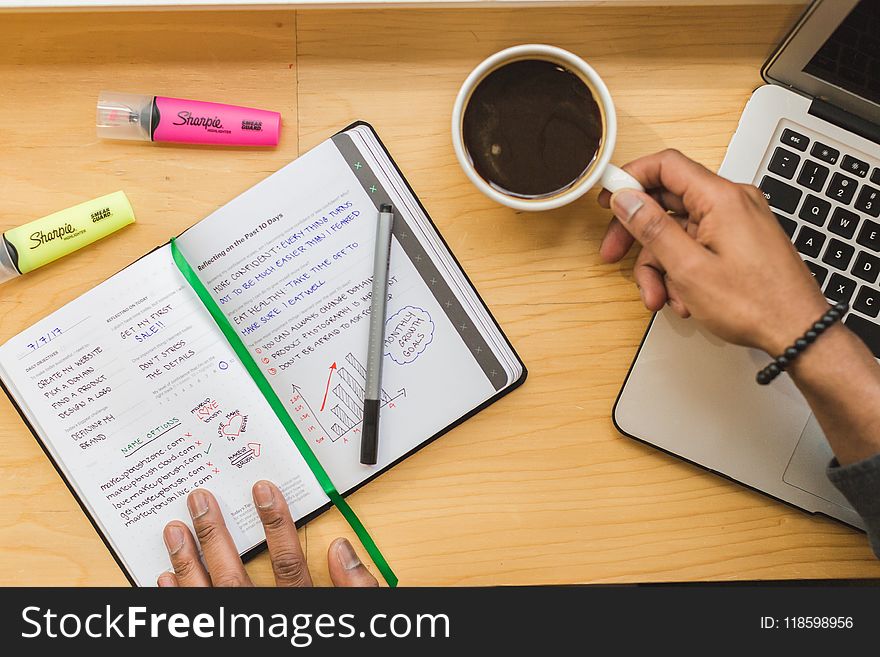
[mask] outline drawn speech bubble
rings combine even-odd
[[[385,336],[385,355],[390,357],[395,363],[402,365],[414,362],[426,349],[433,339],[435,325],[427,311],[421,308],[413,306],[406,306],[397,312],[386,321]]]

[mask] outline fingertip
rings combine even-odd
[[[176,520],[167,524],[163,534],[173,570],[159,576],[163,578],[170,573],[174,578],[172,582],[166,583],[156,582],[161,586],[177,586],[181,587],[204,586],[210,586],[210,579],[204,566],[200,560],[198,546],[188,526],[183,522]],[[176,537],[179,542],[169,542],[169,535]]]
[[[187,496],[187,506],[193,520],[196,520],[207,514],[211,507],[217,504],[214,497],[208,490],[201,488],[196,488]]]
[[[170,556],[174,556],[183,547],[186,540],[187,530],[183,524],[176,520],[168,523],[163,530],[163,540]]]
[[[362,562],[351,544],[347,539],[341,537],[334,540],[328,548],[328,563],[331,579],[336,587],[378,587],[378,582]]]
[[[621,250],[616,245],[612,244],[608,238],[606,237],[600,245],[599,254],[603,262],[607,264],[611,264],[620,260],[619,251]]]
[[[666,302],[666,295],[665,290],[651,290],[649,291],[642,289],[642,300],[647,309],[653,312],[656,312],[662,309]]]
[[[179,586],[176,575],[173,573],[166,571],[160,575],[157,579],[157,586],[162,588],[175,587]]]
[[[652,197],[644,192],[634,189],[625,188],[615,191],[610,197],[610,207],[618,219],[625,224],[629,222],[635,214],[648,202],[656,203]]]
[[[252,494],[255,505],[258,510],[265,510],[273,507],[276,499],[276,493],[280,493],[275,485],[271,482],[267,480],[259,480],[252,486]]]
[[[651,281],[645,281],[640,286],[640,292],[642,300],[646,308],[652,312],[656,312],[663,308],[667,300],[667,293],[662,284]]]
[[[333,555],[338,561],[344,570],[351,570],[363,564],[348,540],[343,537],[337,537],[330,545],[328,549],[328,556]]]
[[[599,249],[599,254],[603,261],[610,264],[611,263],[617,262],[626,256],[634,241],[631,235],[626,229],[616,218],[612,218],[607,228]]]
[[[606,209],[610,208],[611,197],[611,193],[606,189],[602,189],[597,197],[597,201],[600,206]]]
[[[658,265],[649,251],[643,250],[636,262],[634,270],[634,278],[642,300],[646,308],[654,312],[660,310],[667,301],[668,294],[662,273],[657,269]]]
[[[192,499],[200,497],[204,497],[208,498],[212,500],[215,499],[213,495],[209,489],[201,487],[198,487],[187,494],[187,499]]]

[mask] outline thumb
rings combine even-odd
[[[379,587],[376,579],[363,564],[349,541],[344,538],[337,538],[330,546],[328,552],[328,563],[331,579],[335,587]]]
[[[631,235],[645,247],[649,249],[668,272],[674,270],[677,264],[682,258],[704,256],[704,250],[651,196],[646,193],[630,189],[621,189],[611,196],[611,208],[621,223]]]

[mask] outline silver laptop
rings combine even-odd
[[[828,299],[847,301],[852,309],[843,321],[880,357],[880,124],[880,3],[876,0],[826,0],[813,3],[761,71],[767,84],[757,89],[748,102],[719,173],[734,181],[754,184],[761,188],[783,229],[787,232]],[[861,520],[824,474],[833,453],[808,406],[786,375],[765,388],[755,383],[755,373],[768,362],[768,355],[722,343],[694,321],[680,319],[667,309],[654,316],[615,405],[614,422],[621,432],[810,512],[824,514],[861,528]]]

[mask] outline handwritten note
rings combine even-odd
[[[372,282],[372,262],[377,208],[333,143],[328,141],[222,208],[185,233],[178,242],[189,261],[203,265],[198,274],[253,353],[280,398],[288,401],[290,413],[305,437],[310,440],[337,487],[343,491],[361,482],[372,470],[360,465],[358,455]],[[398,458],[491,395],[492,390],[414,266],[395,242],[392,249],[388,293],[388,334],[386,340],[379,467]],[[281,217],[272,223],[242,229],[242,217]],[[210,244],[229,244],[221,256]]]
[[[279,484],[298,519],[329,503],[305,462],[200,301],[179,274],[167,246],[153,252],[0,347],[0,373],[31,425],[137,583],[150,585],[169,566],[161,530],[170,519],[187,520],[186,495],[196,488],[209,487],[219,499],[238,549],[243,552],[264,538],[249,492],[256,479],[270,479]],[[367,146],[349,163],[334,142],[328,140],[186,231],[176,242],[243,339],[341,493],[355,486],[377,471],[358,463],[373,266],[377,184],[364,185],[354,171],[381,177],[391,165],[378,161]],[[470,345],[460,335],[468,325],[480,326],[479,317],[455,327],[430,287],[440,280],[427,281],[398,241],[392,244],[382,384],[379,468],[397,460],[495,394]],[[402,220],[417,222],[406,199],[393,198]],[[399,184],[387,176],[385,186]]]
[[[232,534],[242,551],[263,540],[251,501],[250,488],[256,479],[269,478],[295,491],[297,503],[306,513],[327,501],[302,460],[201,305],[181,279],[166,248],[152,253],[34,328],[43,333],[50,324],[73,327],[52,337],[53,350],[24,350],[34,333],[23,334],[0,349],[4,378],[14,378],[22,406],[56,460],[61,462],[139,583],[151,585],[169,563],[161,538],[163,526],[172,519],[187,520],[186,495],[197,487],[210,487],[243,524],[229,523]],[[82,322],[82,308],[88,308],[88,318]],[[141,293],[133,301],[130,289]],[[259,442],[258,451],[247,445]]]

